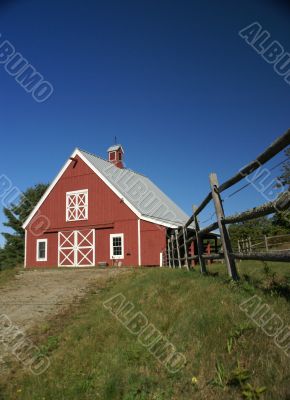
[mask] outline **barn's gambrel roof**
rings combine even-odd
[[[126,168],[121,169],[117,167],[112,163],[84,150],[76,149],[71,156],[71,158],[78,156],[92,169],[135,214],[141,219],[161,225],[173,228],[184,224],[189,218],[177,205],[154,184],[150,179],[145,176]],[[51,184],[23,225],[25,229],[49,194],[66,169],[72,161],[69,159],[60,172]]]

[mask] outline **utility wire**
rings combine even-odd
[[[232,197],[249,186],[254,182],[255,182],[259,179],[259,175],[256,179],[251,182],[249,182],[240,188],[236,190],[230,194],[225,198],[222,200],[223,202]],[[277,164],[268,170],[271,171],[272,171],[277,168],[282,164],[286,162],[288,160],[286,159]]]
[[[222,202],[226,201],[227,200],[243,190],[249,186],[254,182],[256,182],[259,178],[259,176],[251,182],[249,182],[233,192],[223,199],[222,198]],[[285,159],[267,170],[272,171],[277,168],[282,164],[289,160]],[[215,212],[214,212],[205,220],[200,222],[200,224],[204,224],[207,222],[212,220],[215,215]]]
[[[213,219],[213,217],[215,214],[215,212],[213,212],[208,219],[207,219],[203,221],[199,223],[202,224],[203,224]]]

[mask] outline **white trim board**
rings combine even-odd
[[[47,261],[48,249],[48,239],[46,238],[42,239],[37,239],[36,242],[36,261],[39,262],[45,262]],[[43,258],[39,258],[39,244],[41,243],[45,243],[45,257]]]
[[[83,189],[79,190],[66,192],[66,222],[77,221],[81,221],[88,220],[88,189]],[[84,214],[82,218],[78,218],[70,219],[70,209],[73,208],[76,214],[80,205],[78,203],[78,196],[80,195],[84,195],[85,197],[85,203],[83,204],[84,210]],[[74,204],[72,208],[69,203],[70,203],[70,196],[76,196],[76,204]]]
[[[141,266],[142,259],[141,252],[141,222],[139,218],[137,222],[137,226],[138,232],[137,231],[138,245],[138,266]]]
[[[24,268],[28,267],[27,266],[27,230],[25,230],[24,248]]]
[[[76,148],[70,157],[60,171],[51,184],[45,192],[40,200],[30,214],[27,219],[24,223],[22,227],[25,229],[32,219],[38,210],[44,202],[53,189],[56,184],[59,180],[72,161],[70,158],[75,158],[73,157],[79,156],[82,161],[112,190],[135,214],[139,219],[163,226],[177,229],[178,225],[173,223],[161,221],[150,217],[146,217],[141,214],[113,185],[109,182],[107,178],[87,160],[80,151]]]
[[[124,233],[113,233],[115,234],[110,234],[110,259],[113,260],[117,260],[124,259]],[[114,255],[113,252],[113,240],[114,238],[118,238],[120,237],[121,239],[121,244],[122,254],[120,255]]]

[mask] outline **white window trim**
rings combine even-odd
[[[79,190],[66,192],[66,222],[72,222],[77,221],[88,220],[88,189],[81,189],[83,190]],[[73,219],[69,219],[69,215],[68,210],[69,210],[68,203],[68,199],[70,195],[77,195],[79,194],[85,194],[87,199],[87,203],[85,209],[85,217],[83,218]]]
[[[109,161],[116,161],[116,157],[117,159],[116,155],[116,151],[113,151],[109,153]],[[111,155],[114,154],[114,158],[111,158]]]
[[[43,261],[47,261],[47,252],[48,248],[47,243],[48,245],[48,239],[37,239],[36,246],[36,260],[40,262]],[[39,243],[45,243],[45,257],[43,258],[39,258]]]
[[[115,259],[124,259],[124,234],[122,233],[118,233],[120,234],[110,234],[110,259],[114,260]],[[121,237],[122,253],[121,255],[113,255],[113,238],[115,238],[116,237]]]

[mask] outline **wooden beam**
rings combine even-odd
[[[199,259],[198,255],[195,255],[188,257],[188,260],[198,261]]]
[[[218,228],[218,224],[219,223],[215,222],[210,225],[200,230],[200,235],[207,235],[205,234],[209,233]]]
[[[70,160],[74,162],[73,167],[74,168],[75,168],[78,161],[78,159],[74,157],[70,157]]]
[[[290,208],[290,194],[287,190],[279,196],[276,200],[272,202],[268,202],[258,207],[253,208],[241,213],[231,216],[224,218],[223,223],[228,224],[247,221],[267,215],[274,213],[277,211],[281,211],[286,210]]]
[[[266,235],[264,236],[265,242],[265,246],[267,253],[269,250],[268,239]]]
[[[175,264],[174,251],[174,247],[173,236],[172,233],[170,238],[171,244],[172,254],[173,266],[171,267],[175,268]]]
[[[261,252],[241,253],[232,253],[232,255],[235,259],[246,260],[252,260],[271,261],[290,262],[290,251],[279,251],[275,252],[271,251],[273,252]]]
[[[194,222],[194,217],[198,215],[206,206],[211,200],[212,199],[212,195],[213,194],[209,193],[200,205],[198,208],[197,206],[193,214],[186,223],[185,225],[186,229],[190,224]]]
[[[181,264],[180,251],[179,244],[178,235],[178,231],[176,228],[175,232],[175,236],[176,244],[178,259],[179,268],[181,268]]]
[[[222,184],[219,189],[220,193],[237,183],[256,170],[288,146],[290,145],[290,128],[285,134],[281,136],[267,148],[264,152],[257,156],[255,160],[251,162],[240,170],[237,174]]]
[[[229,188],[240,181],[253,172],[268,161],[285,148],[290,145],[290,128],[285,134],[281,136],[253,161],[244,167],[235,175],[219,186],[219,193],[221,193],[225,190]],[[185,224],[186,229],[192,222],[193,224],[195,218],[209,203],[212,199],[212,192],[210,192],[199,206],[197,206],[194,213]]]
[[[110,223],[101,224],[91,225],[76,225],[75,224],[74,229],[85,229],[89,228],[97,230],[100,229],[110,229],[114,228],[114,222],[110,222]],[[72,231],[66,226],[62,226],[64,227],[52,228],[51,228],[45,231],[44,233],[55,233],[60,231],[60,230],[65,232],[66,231]]]
[[[212,195],[215,207],[216,215],[221,237],[225,261],[228,269],[228,273],[230,277],[234,280],[238,280],[239,278],[234,258],[231,254],[232,252],[232,248],[227,228],[225,224],[223,224],[223,220],[225,217],[223,208],[219,192],[219,188],[217,176],[215,173],[210,173],[210,182],[212,191]]]
[[[214,253],[210,253],[212,254],[204,254],[203,257],[204,259],[209,260],[215,260],[224,259],[224,255],[222,254],[216,253],[218,254]]]
[[[184,248],[185,256],[185,266],[189,271],[188,255],[188,249],[186,239],[186,231],[185,227],[182,227],[183,235]]]
[[[167,240],[167,245],[168,259],[169,266],[171,269],[171,257],[170,250],[171,252],[170,247],[170,239]]]
[[[198,257],[200,266],[200,270],[202,274],[206,274],[207,272],[206,265],[203,256],[203,244],[201,235],[199,233],[199,225],[196,213],[195,212],[196,208],[197,207],[193,206],[193,213],[195,230],[197,242],[198,253]]]

